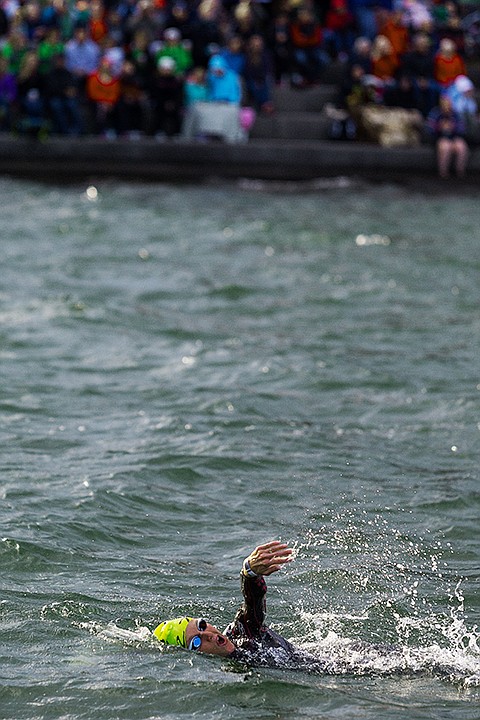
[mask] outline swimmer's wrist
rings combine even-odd
[[[252,570],[248,558],[246,558],[243,563],[242,570],[243,574],[248,577],[258,577],[258,574]]]

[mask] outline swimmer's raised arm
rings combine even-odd
[[[254,639],[260,642],[266,631],[265,621],[266,615],[266,598],[267,588],[264,576],[268,576],[278,571],[285,565],[293,560],[294,551],[285,543],[276,540],[257,546],[243,562],[241,574],[241,588],[244,600],[227,632],[234,642],[242,643],[246,637],[250,641]]]
[[[248,557],[244,560],[242,572],[245,576],[267,576],[280,570],[286,564],[293,560],[293,549],[288,547],[288,544],[277,541],[273,541],[257,546]]]

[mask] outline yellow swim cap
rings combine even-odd
[[[162,622],[153,632],[157,639],[169,645],[181,646],[181,647],[186,648],[186,629],[188,624],[192,618],[188,617],[182,617],[167,621]]]

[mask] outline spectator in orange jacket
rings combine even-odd
[[[383,35],[389,39],[395,53],[400,57],[406,53],[409,47],[409,32],[403,20],[403,13],[400,9],[389,13],[385,22],[381,27],[379,34]]]
[[[400,65],[398,57],[393,48],[392,44],[388,38],[382,35],[378,35],[375,39],[372,48],[371,56],[372,60],[372,72],[375,77],[381,80],[386,84],[393,83],[396,72]]]

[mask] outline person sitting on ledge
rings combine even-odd
[[[461,117],[453,108],[451,99],[445,94],[440,96],[439,105],[431,111],[427,119],[427,127],[433,136],[435,141],[438,175],[443,179],[448,179],[450,175],[450,165],[454,163],[457,176],[462,179],[465,175],[469,152],[468,145],[465,138],[465,127]]]
[[[278,571],[293,559],[293,550],[286,544],[279,541],[273,541],[259,546],[244,560],[241,572],[241,585],[244,601],[230,624],[223,633],[205,619],[201,618],[182,617],[160,623],[153,633],[158,640],[165,644],[245,662],[249,664],[274,666],[284,664],[298,657],[305,659],[308,654],[296,648],[283,637],[265,625],[266,606],[265,597],[267,589],[264,577]],[[318,663],[320,658],[309,656],[313,662]]]

